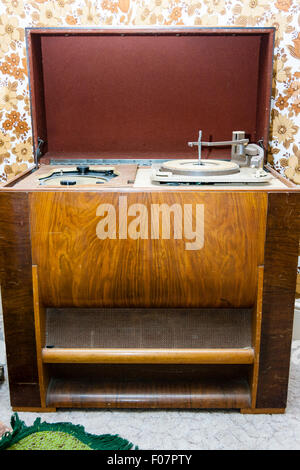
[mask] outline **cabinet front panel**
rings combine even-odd
[[[112,192],[62,192],[36,192],[30,194],[31,214],[32,263],[38,266],[42,300],[46,306],[118,307],[248,307],[254,304],[256,290],[257,266],[263,263],[267,193],[226,192],[218,193],[166,191],[162,193],[142,192],[138,193]]]

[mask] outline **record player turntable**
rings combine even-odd
[[[245,139],[245,131],[233,131],[231,141],[211,142],[204,142],[201,140],[203,131],[199,130],[198,142],[188,142],[189,147],[198,146],[198,160],[183,159],[168,161],[162,164],[159,168],[154,170],[152,174],[152,181],[154,181],[168,184],[173,183],[183,184],[242,183],[265,183],[271,181],[271,175],[266,172],[263,168],[264,162],[264,151],[263,147],[256,144],[248,144],[248,139]],[[217,147],[231,146],[231,160],[202,159],[202,147]]]

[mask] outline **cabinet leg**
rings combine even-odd
[[[41,409],[47,409],[46,402],[46,396],[48,384],[48,374],[42,359],[42,349],[45,344],[45,339],[46,329],[45,325],[46,319],[46,310],[41,302],[39,289],[38,268],[36,265],[32,265],[32,270],[33,292],[34,310],[35,330],[36,344],[36,353],[38,370],[41,405]]]
[[[240,413],[243,414],[284,414],[285,412],[285,408],[246,408],[244,409],[240,409]]]
[[[40,407],[12,407],[12,410],[15,412],[34,412],[39,413],[39,412],[43,413],[52,412],[56,412],[56,408],[50,408],[44,407],[46,408]]]

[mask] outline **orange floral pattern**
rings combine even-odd
[[[286,12],[288,11],[292,4],[292,0],[277,0],[277,1],[275,5],[278,9]]]
[[[272,26],[276,28],[274,71],[272,90],[272,115],[269,153],[268,158],[275,168],[295,182],[299,184],[298,169],[295,158],[299,159],[300,127],[299,123],[300,109],[300,35],[299,31],[300,13],[299,0],[277,0],[273,2],[265,0],[75,0],[0,0],[0,182],[11,178],[33,164],[29,94],[26,59],[24,28],[30,26],[38,27],[89,26],[153,26],[183,25],[216,26]]]

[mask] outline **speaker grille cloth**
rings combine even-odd
[[[46,345],[61,348],[185,348],[241,348],[251,346],[251,309],[245,309],[159,309],[86,309],[66,308],[62,309],[48,308],[47,312],[46,327]]]

